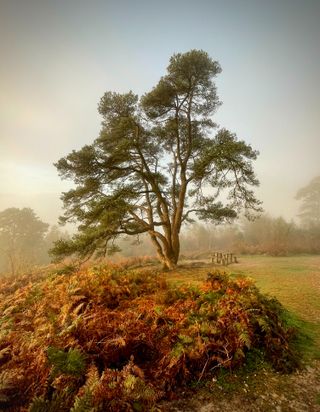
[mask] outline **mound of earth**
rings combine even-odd
[[[248,279],[233,279],[218,271],[208,274],[208,279],[199,287],[184,285],[177,287],[171,285],[160,274],[150,270],[128,270],[108,265],[77,271],[57,271],[47,274],[42,273],[29,279],[25,276],[15,281],[2,281],[0,288],[1,301],[0,306],[0,409],[8,411],[121,411],[147,411],[164,399],[172,399],[181,388],[214,379],[222,371],[236,371],[249,361],[267,362],[277,371],[290,372],[297,369],[299,356],[292,347],[296,332],[285,323],[285,311],[277,300],[265,297]]]

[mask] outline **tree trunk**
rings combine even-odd
[[[179,241],[179,237],[175,245],[177,247],[175,248],[171,246],[169,242],[166,242],[166,244],[160,244],[160,242],[156,242],[154,238],[153,239],[151,235],[152,242],[156,245],[157,249],[157,255],[159,260],[162,264],[164,270],[173,270],[176,268],[179,256],[179,248],[180,250]]]
[[[177,265],[172,259],[168,258],[164,258],[162,261],[163,269],[166,270],[170,271],[175,269],[177,266]]]
[[[15,261],[11,253],[9,251],[9,259],[11,271],[11,275],[14,276],[15,274]]]
[[[168,247],[164,247],[163,249],[163,253],[162,262],[164,266],[167,270],[174,270],[177,266],[178,259],[179,257],[180,246],[179,241],[179,237],[177,237],[176,242],[172,243],[170,238],[170,243],[168,242],[171,245]]]

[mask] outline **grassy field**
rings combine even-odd
[[[314,345],[310,344],[311,355],[320,359],[320,255],[314,256],[273,257],[267,256],[240,256],[239,263],[230,265],[222,269],[235,276],[247,276],[251,277],[262,292],[275,297],[291,312],[303,322],[297,322],[307,334],[312,337],[314,341]],[[182,264],[178,270],[168,275],[168,278],[173,282],[181,283],[184,282],[197,283],[206,278],[208,272],[215,267],[208,262],[200,262],[188,263]]]

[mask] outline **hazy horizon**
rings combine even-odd
[[[308,184],[313,177],[320,174],[319,159],[320,143],[319,130],[320,14],[320,1],[275,1],[201,1],[196,4],[188,1],[164,2],[94,1],[12,1],[0,0],[0,27],[2,64],[0,68],[0,177],[0,211],[8,207],[32,207],[43,221],[53,224],[61,212],[60,194],[71,185],[61,181],[53,164],[61,157],[90,143],[98,136],[101,122],[96,106],[106,90],[122,92],[130,90],[140,95],[150,90],[164,73],[171,54],[196,48],[204,50],[222,66],[222,72],[216,79],[219,97],[222,103],[215,116],[215,121],[252,145],[261,154],[253,166],[261,183],[256,192],[266,212],[289,219],[296,217],[299,204],[294,198],[298,189]]]

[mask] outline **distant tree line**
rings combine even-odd
[[[254,221],[245,221],[236,225],[230,225],[221,227],[207,226],[197,223],[194,224],[182,235],[181,240],[182,253],[189,255],[207,251],[229,250],[241,254],[266,254],[274,256],[281,256],[304,253],[320,253],[320,226],[301,226],[292,221],[288,221],[281,217],[274,218],[268,215],[264,215]]]
[[[197,253],[197,251],[222,250],[228,249],[237,253],[258,254],[268,254],[273,256],[306,253],[320,253],[320,175],[311,180],[309,184],[302,188],[297,192],[296,199],[301,201],[298,217],[299,223],[292,221],[288,221],[282,217],[272,217],[267,214],[265,214],[253,221],[244,220],[238,224],[218,227],[216,226],[206,226],[196,223],[189,227],[188,231],[183,234],[181,241],[181,246],[183,253]]]

